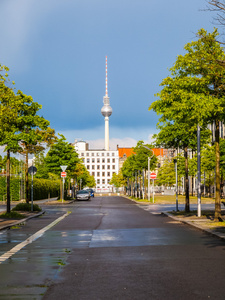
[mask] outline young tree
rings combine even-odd
[[[167,159],[164,163],[162,167],[159,170],[157,177],[157,184],[160,185],[166,186],[168,187],[172,187],[176,182],[175,173],[174,162]]]
[[[174,142],[178,141],[182,141],[182,147],[187,154],[187,147],[193,149],[193,144],[196,143],[195,133],[197,128],[198,123],[201,127],[201,138],[206,133],[208,124],[215,123],[215,142],[216,164],[216,189],[215,212],[215,220],[221,219],[220,194],[220,182],[219,163],[220,159],[219,144],[219,122],[225,119],[225,98],[224,94],[225,84],[225,69],[217,61],[225,60],[225,56],[221,45],[215,40],[218,34],[216,28],[213,33],[207,33],[203,28],[197,34],[198,40],[194,42],[189,43],[185,46],[186,54],[178,56],[177,60],[171,70],[172,77],[166,78],[162,84],[165,88],[157,95],[161,98],[149,107],[162,115],[159,121],[163,123],[162,127],[170,126],[170,130],[174,130]],[[186,201],[188,196],[188,190],[186,190]],[[169,135],[169,129],[165,132]],[[179,130],[180,126],[182,130]]]
[[[60,138],[57,141],[57,142],[50,146],[50,148],[46,156],[45,160],[48,171],[48,172],[56,174],[60,177],[61,171],[62,171],[60,166],[65,165],[67,166],[66,172],[67,172],[69,177],[73,177],[73,173],[76,165],[79,161],[78,155],[75,150],[73,146],[67,142],[66,143],[66,139],[63,135],[59,134]]]
[[[20,132],[21,128],[21,124],[18,123],[18,117],[20,117],[22,112],[20,111],[21,103],[19,97],[14,94],[13,90],[5,85],[5,79],[0,79],[0,145],[4,145],[7,153],[6,175],[7,181],[7,212],[10,212],[10,152],[15,153],[19,151],[20,147],[19,143],[22,137]]]
[[[148,144],[144,144],[144,142],[139,140],[135,148],[134,146],[135,159],[136,169],[142,172],[143,168],[146,172],[148,169],[148,157],[151,157],[150,166],[150,170],[155,170],[155,169],[157,165],[157,158],[154,154],[153,150],[150,150],[153,148],[152,145]]]
[[[122,172],[120,171],[118,174],[114,173],[110,181],[110,184],[115,186],[117,188],[127,185],[125,184],[127,183],[123,176]]]
[[[49,177],[48,171],[45,161],[44,151],[42,151],[38,153],[35,153],[35,166],[37,169],[36,178],[39,178],[48,179]]]
[[[78,162],[75,167],[71,175],[75,180],[76,181],[78,186],[81,185],[84,187],[86,186],[90,188],[95,186],[96,184],[94,177],[93,175],[92,177],[86,168],[83,164],[84,163]]]

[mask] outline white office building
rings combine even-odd
[[[107,150],[103,149],[99,150],[95,150],[89,149],[89,144],[83,141],[79,141],[75,140],[74,146],[76,151],[83,162],[88,171],[89,171],[90,175],[94,176],[96,182],[96,186],[95,188],[96,192],[107,192],[109,193],[114,192],[113,186],[109,184],[113,174],[116,173],[118,174],[119,168],[119,152],[116,150]]]

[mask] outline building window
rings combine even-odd
[[[113,157],[112,162],[115,163],[115,158],[114,159]]]
[[[110,172],[107,172],[107,176],[110,177]]]
[[[104,170],[105,169],[105,165],[102,165],[102,169]]]
[[[92,163],[96,162],[95,161],[94,157],[93,159],[92,157]]]
[[[108,157],[107,162],[108,163],[110,163],[110,159]]]
[[[95,172],[92,172],[92,176],[95,176]]]
[[[105,179],[102,179],[102,184],[105,184]]]
[[[87,159],[87,163],[90,163],[90,159],[88,157]]]
[[[90,167],[88,164],[87,167],[88,171]]]
[[[99,170],[100,169],[100,165],[97,165],[97,169]]]
[[[97,184],[100,184],[100,179],[97,179]]]
[[[97,172],[97,176],[99,177],[100,176],[100,172]]]
[[[95,169],[95,165],[92,165],[92,169]]]
[[[107,153],[107,156],[109,156],[109,153]]]
[[[102,153],[102,156],[104,156],[104,153]]]
[[[98,157],[97,159],[97,163],[100,163],[100,159]]]
[[[92,156],[94,156],[94,153],[92,153]]]
[[[103,157],[102,162],[103,163],[105,163],[105,159]]]
[[[84,162],[84,158],[82,158],[83,164]]]
[[[107,169],[110,169],[110,165],[107,165]]]
[[[112,156],[116,155],[114,154],[116,153],[112,153]]]
[[[108,184],[110,183],[110,179],[107,180]]]
[[[112,169],[115,170],[115,165],[112,165]]]
[[[99,156],[99,153],[97,153],[97,156]]]
[[[87,151],[86,156],[89,156],[89,153]]]
[[[84,156],[84,153],[82,151],[81,156]]]
[[[105,172],[102,172],[102,176],[104,177],[105,176]]]

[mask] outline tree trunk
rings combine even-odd
[[[221,220],[221,206],[220,187],[220,158],[219,139],[219,122],[220,121],[216,120],[215,125],[216,125],[215,134],[215,148],[216,164],[215,173],[216,180],[216,185],[215,204],[215,213],[214,220],[217,222]]]
[[[28,194],[29,190],[28,179],[28,149],[26,149],[26,153],[25,154],[26,158],[25,169],[25,179],[26,195],[26,203],[29,203],[29,198]]]
[[[184,149],[185,166],[185,212],[189,212],[190,211],[189,198],[189,186],[188,169],[188,150],[186,146]]]
[[[10,206],[10,150],[7,150],[7,159],[6,174],[7,194],[7,213],[10,213],[10,209],[11,211]]]

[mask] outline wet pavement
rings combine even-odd
[[[40,217],[32,219],[21,226],[14,227],[0,232],[0,257],[26,240],[31,238],[34,234],[60,218],[64,217],[31,243],[26,245],[8,259],[0,264],[0,299],[97,299],[224,299],[225,289],[223,282],[225,274],[225,242],[179,222],[159,213],[157,209],[138,205],[134,202],[120,197],[96,197],[90,201],[76,202],[67,205],[43,206],[46,213]]]

